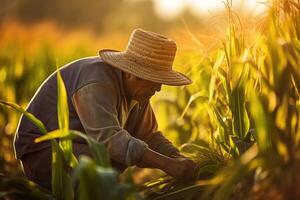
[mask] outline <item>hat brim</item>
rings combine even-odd
[[[188,77],[181,73],[173,70],[169,71],[158,70],[154,70],[150,68],[144,67],[139,66],[136,62],[132,61],[128,58],[126,56],[125,52],[122,52],[114,50],[109,49],[99,50],[99,54],[103,61],[121,70],[143,79],[154,82],[159,83],[166,85],[176,86],[185,85],[191,84],[192,82]]]

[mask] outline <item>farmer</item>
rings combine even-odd
[[[121,52],[113,50],[100,50],[99,56],[84,58],[68,64],[60,70],[67,90],[69,113],[69,128],[83,132],[106,145],[113,167],[121,172],[128,166],[136,165],[147,168],[157,168],[178,179],[189,179],[194,175],[195,163],[180,154],[178,150],[157,129],[157,122],[149,101],[150,97],[161,90],[161,84],[178,86],[190,84],[191,80],[181,73],[171,70],[176,51],[176,45],[174,41],[158,34],[140,29],[136,29],[132,34],[125,51]],[[20,120],[14,144],[17,159],[20,159],[26,176],[43,187],[51,190],[51,146],[50,141],[35,144],[34,140],[41,135],[40,131],[23,115]],[[56,73],[53,73],[40,87],[30,102],[27,111],[33,114],[44,123],[47,131],[58,130],[57,103],[57,84]],[[73,140],[73,150],[76,157],[80,155],[91,155],[88,146],[84,140],[77,138]]]

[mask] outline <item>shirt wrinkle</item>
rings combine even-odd
[[[148,146],[142,142],[138,142],[139,139],[132,137],[132,135],[125,130],[123,126],[120,126],[121,122],[115,118],[116,115],[123,116],[125,122],[128,117],[123,115],[128,115],[124,108],[126,102],[120,99],[123,103],[119,109],[115,109],[118,99],[105,99],[112,96],[107,89],[107,87],[104,87],[100,84],[92,84],[82,88],[75,93],[73,97],[74,106],[84,127],[87,134],[92,136],[100,142],[105,144],[112,159],[119,161],[126,165],[130,165],[135,164],[136,161],[139,160]],[[103,94],[108,94],[105,96],[98,96],[98,93]],[[77,95],[77,92],[85,94],[86,95]],[[103,105],[103,102],[108,103]],[[88,91],[82,91],[86,89]],[[111,134],[107,134],[108,131]]]

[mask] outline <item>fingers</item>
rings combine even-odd
[[[194,176],[196,167],[196,165],[192,160],[188,159],[184,162],[186,162],[185,169],[184,173],[183,171],[183,175],[185,179],[186,180],[191,180],[195,178]]]
[[[168,174],[170,175],[177,179],[182,180],[190,180],[194,179],[194,173],[196,168],[196,164],[191,160],[187,158],[181,158],[183,157],[175,159],[177,164],[176,165],[178,166],[174,166],[173,175],[172,173]]]

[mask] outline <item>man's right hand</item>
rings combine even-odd
[[[180,158],[175,158],[171,159],[174,160],[168,164],[166,169],[165,172],[175,178],[181,180],[192,180],[194,177],[196,166],[195,162],[187,158],[183,157],[178,157]]]
[[[157,168],[162,170],[169,175],[177,179],[182,180],[190,180],[194,178],[193,176],[196,168],[196,164],[191,160],[187,158],[183,157],[171,158],[163,155],[151,150],[152,149],[148,149],[143,156],[141,160],[137,165],[137,166],[142,167],[153,168]]]

